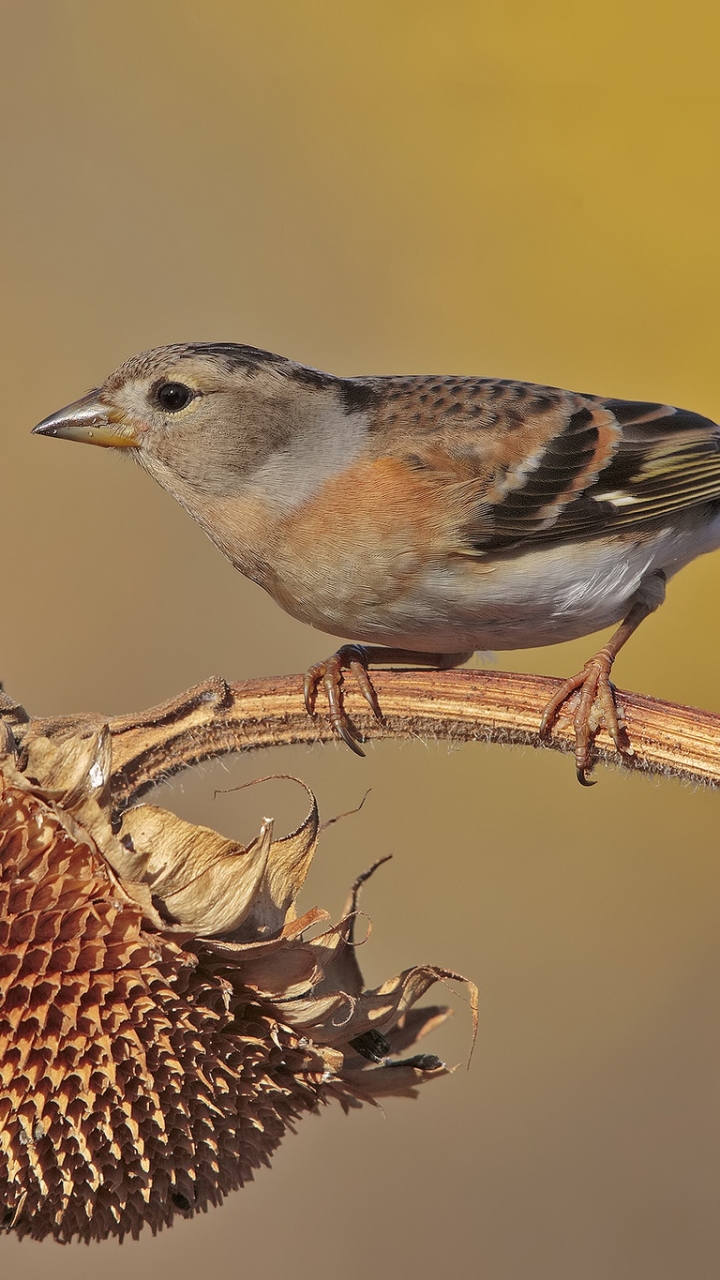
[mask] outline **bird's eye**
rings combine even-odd
[[[163,410],[173,413],[179,412],[187,406],[194,397],[194,390],[179,382],[170,381],[161,383],[153,391],[155,401]]]

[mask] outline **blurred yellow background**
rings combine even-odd
[[[0,678],[33,713],[141,709],[217,672],[229,678],[302,670],[333,646],[288,617],[229,567],[182,511],[143,474],[104,452],[29,438],[32,424],[95,384],[132,352],[169,341],[220,339],[255,344],[337,373],[477,373],[512,376],[617,396],[664,400],[720,417],[720,116],[718,101],[719,6],[709,0],[606,0],[602,6],[559,0],[369,0],[357,5],[318,0],[113,0],[0,0],[1,106],[3,624]],[[376,929],[362,957],[370,981],[422,960],[462,970],[481,984],[481,1031],[473,1063],[411,1103],[305,1120],[257,1181],[210,1214],[138,1243],[87,1250],[0,1240],[2,1274],[80,1280],[93,1277],[190,1280],[198,1271],[303,1280],[337,1269],[344,1277],[474,1275],[493,1280],[687,1279],[720,1273],[720,1034],[720,875],[717,795],[605,772],[591,793],[577,787],[569,760],[515,749],[381,744],[362,762],[336,746],[232,761],[168,785],[162,798],[184,815],[249,838],[263,812],[299,817],[300,799],[277,783],[213,801],[213,788],[280,770],[300,773],[317,790],[325,818],[372,794],[362,812],[327,831],[305,901],[339,909],[348,882],[380,853],[396,854],[365,892]],[[688,567],[618,662],[619,685],[720,711],[718,555]],[[568,675],[593,651],[590,642],[500,657],[502,666]],[[461,1062],[470,1032],[461,1001],[453,1025],[427,1048]]]

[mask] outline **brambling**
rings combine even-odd
[[[126,450],[188,511],[236,568],[263,588],[291,615],[323,631],[349,636],[354,642],[308,671],[304,699],[312,715],[320,685],[325,689],[332,725],[350,747],[363,754],[343,709],[342,672],[350,669],[377,717],[381,714],[367,669],[370,662],[448,667],[463,663],[477,650],[521,649],[571,640],[619,623],[608,643],[555,695],[542,716],[541,733],[547,735],[562,704],[577,689],[575,761],[579,780],[587,786],[594,736],[603,721],[619,750],[623,733],[609,677],[615,656],[643,619],[663,602],[666,580],[691,559],[720,545],[720,427],[700,415],[659,404],[630,402],[508,380],[474,377],[336,377],[246,345],[192,342],[158,348],[131,358],[87,395],[41,422],[37,434]]]

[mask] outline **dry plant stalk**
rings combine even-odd
[[[48,736],[5,698],[5,748],[0,755],[0,1227],[23,1237],[88,1240],[138,1234],[146,1223],[154,1230],[215,1203],[251,1177],[301,1115],[335,1099],[346,1110],[388,1095],[414,1097],[419,1084],[449,1073],[438,1057],[414,1051],[416,1043],[450,1014],[444,1006],[415,1006],[435,982],[464,979],[438,966],[414,966],[371,990],[365,988],[353,944],[361,875],[336,925],[317,907],[298,917],[294,905],[314,855],[320,825],[313,795],[306,819],[296,831],[277,840],[269,820],[247,848],[152,805],[126,807],[115,786],[113,737],[106,727],[64,725]],[[154,758],[160,768],[163,753],[153,732]],[[477,990],[467,984],[476,1022]]]
[[[24,713],[8,700],[8,717],[21,744],[37,733],[58,737],[70,732],[90,732],[107,724],[113,743],[113,790],[117,806],[128,804],[164,778],[192,764],[225,754],[283,745],[326,743],[337,740],[323,715],[311,721],[302,704],[300,675],[231,683],[214,677],[177,698],[141,714],[106,717],[89,715],[22,722]],[[477,741],[544,748],[572,754],[575,745],[572,697],[563,709],[548,742],[541,741],[538,731],[542,710],[563,682],[555,678],[497,671],[373,671],[373,679],[384,715],[382,724],[376,721],[349,681],[346,696],[349,713],[366,741],[385,738],[446,740],[455,743]],[[620,754],[602,729],[593,748],[597,761],[631,770],[712,786],[720,786],[720,716],[620,690],[616,696],[626,724],[628,751]]]

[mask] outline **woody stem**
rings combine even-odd
[[[20,747],[30,736],[90,732],[108,724],[113,744],[113,797],[118,809],[132,802],[159,781],[201,761],[228,754],[292,744],[318,745],[335,739],[333,730],[323,716],[311,721],[302,703],[302,677],[290,676],[225,684],[221,679],[211,680],[164,704],[140,714],[107,718],[93,714],[17,723],[22,717],[14,716],[13,734]],[[365,702],[352,687],[348,692],[349,709],[365,739],[441,739],[456,742],[480,741],[534,746],[573,754],[576,738],[571,721],[561,713],[550,742],[542,742],[538,732],[542,710],[562,683],[554,678],[494,671],[453,670],[449,671],[377,671],[372,676],[385,719],[379,724]],[[633,757],[623,758],[602,731],[596,742],[596,759],[628,769],[720,786],[720,716],[620,691],[617,696],[634,750]]]

